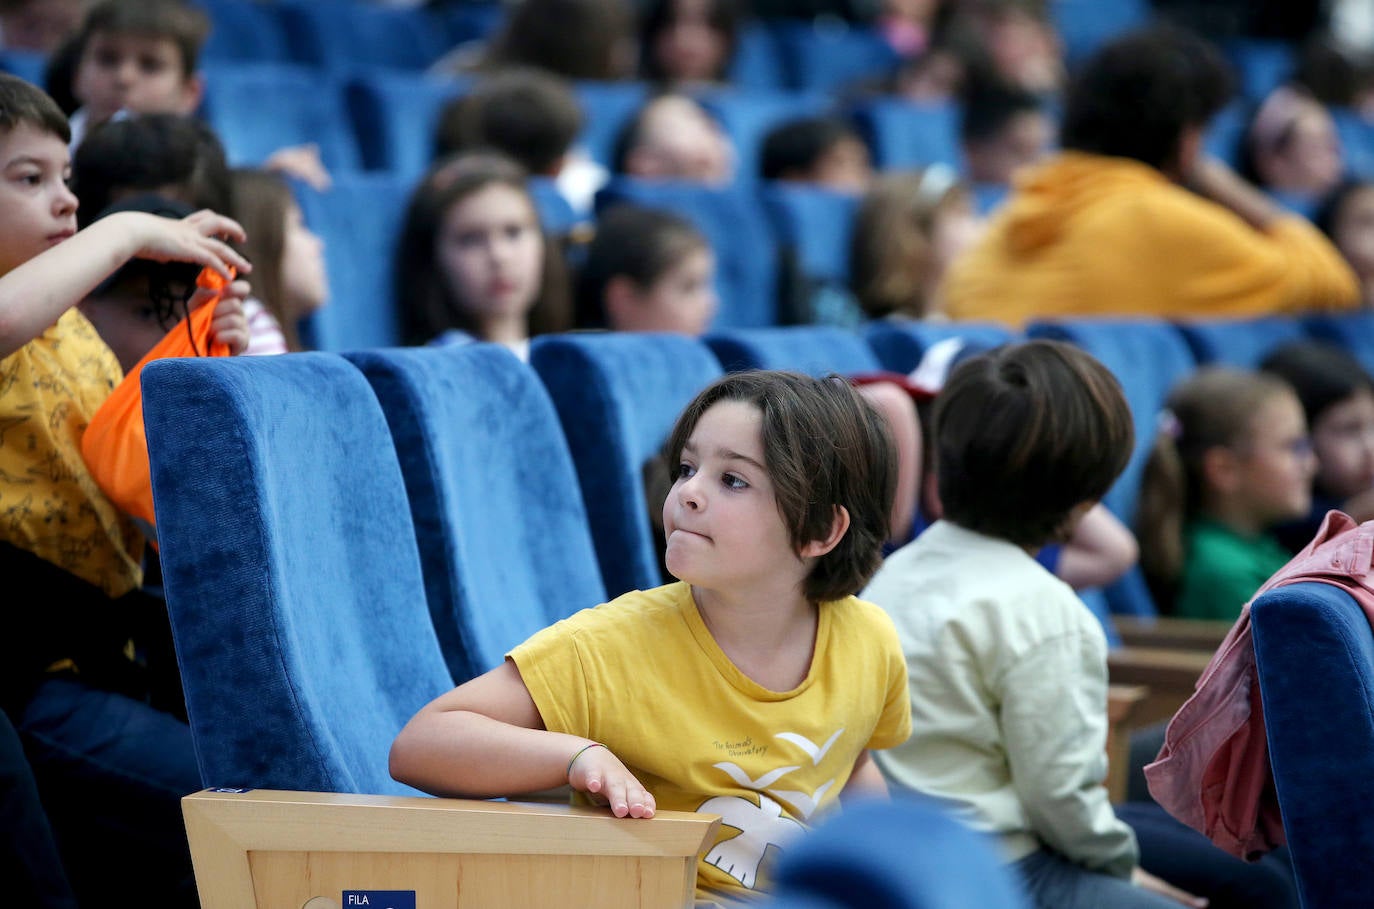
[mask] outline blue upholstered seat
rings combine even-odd
[[[670,210],[691,221],[708,239],[717,259],[716,283],[720,304],[713,326],[721,327],[765,326],[777,323],[777,302],[776,247],[771,227],[753,192],[735,188],[718,189],[684,181],[653,181],[617,178],[598,193],[596,206],[599,211],[621,202]]]
[[[893,72],[900,63],[900,57],[875,29],[860,27],[827,27],[826,23],[784,19],[770,23],[789,84],[795,90],[835,92],[861,80],[879,78]]]
[[[877,355],[884,369],[907,374],[917,367],[925,353],[932,345],[952,337],[962,338],[981,347],[990,348],[1013,340],[1015,336],[1010,330],[1000,325],[992,324],[957,322],[929,322],[909,320],[888,319],[869,323],[865,329],[866,339]]]
[[[1252,369],[1257,367],[1269,352],[1287,342],[1306,339],[1308,335],[1300,321],[1284,317],[1270,317],[1250,320],[1202,320],[1177,323],[1178,327],[1198,363],[1233,366]]]
[[[760,155],[764,140],[770,130],[785,122],[803,117],[817,116],[826,112],[831,102],[824,94],[757,90],[743,91],[730,89],[700,94],[699,99],[730,138],[736,153],[736,182],[752,184],[760,178]]]
[[[530,361],[546,387],[558,413],[576,469],[602,574],[609,596],[663,584],[649,513],[661,503],[647,503],[642,470],[646,461],[658,455],[680,412],[702,388],[721,376],[721,368],[708,348],[698,340],[670,334],[604,333],[555,334],[534,339]]]
[[[775,876],[775,897],[767,904],[778,909],[1020,909],[1030,906],[1011,870],[1000,861],[993,841],[958,822],[931,800],[900,796],[893,799],[860,802],[825,820],[783,851]]]
[[[1368,615],[1345,590],[1311,581],[1277,588],[1259,597],[1251,607],[1252,632],[1273,777],[1304,909],[1354,909],[1368,905],[1374,878],[1369,860],[1374,842],[1374,694],[1374,640]]]
[[[278,12],[294,58],[300,62],[341,72],[360,66],[378,66],[422,71],[451,48],[449,24],[438,14],[422,6],[402,8],[360,2],[322,3],[317,0],[277,0]]]
[[[284,147],[308,143],[318,144],[324,165],[335,173],[358,168],[361,163],[357,144],[346,115],[342,84],[335,76],[303,65],[271,62],[220,61],[206,64],[204,114],[223,142],[230,164],[248,166],[260,165],[273,152]]]
[[[1105,505],[1128,526],[1133,526],[1143,470],[1157,432],[1158,415],[1171,388],[1195,370],[1197,363],[1182,336],[1169,322],[1144,319],[1084,320],[1034,323],[1027,328],[1028,337],[1061,340],[1076,344],[1101,361],[1119,379],[1134,418],[1135,448],[1124,472],[1104,498]],[[1156,615],[1156,609],[1137,567],[1106,590],[1113,612],[1147,616]]]
[[[809,325],[782,327],[714,331],[704,339],[726,371],[746,369],[774,369],[793,370],[812,375],[823,375],[831,372],[848,375],[881,371],[882,367],[876,355],[860,335],[855,332],[828,326]]]
[[[399,317],[393,291],[393,261],[412,181],[391,172],[336,173],[333,186],[324,193],[300,186],[296,193],[306,222],[324,241],[324,254],[330,280],[330,300],[307,320],[304,333],[310,346],[322,350],[337,351],[396,345],[400,339]]]
[[[954,103],[918,103],[892,98],[879,98],[860,105],[855,112],[856,120],[873,153],[875,165],[885,169],[922,167],[935,163],[943,163],[957,169],[962,167],[962,155],[959,145],[960,111]]]
[[[1304,321],[1311,336],[1334,344],[1344,349],[1353,356],[1369,371],[1374,373],[1374,313],[1366,309],[1348,313],[1313,315]]]
[[[500,345],[472,345],[366,351],[347,355],[372,384],[390,426],[408,492],[430,609],[451,673],[460,682],[500,665],[506,652],[546,625],[606,600],[573,465],[555,412],[535,372]]]
[[[347,109],[357,140],[363,164],[368,169],[394,171],[415,181],[434,159],[435,136],[439,119],[445,105],[470,87],[472,80],[452,77],[440,78],[414,72],[377,69],[355,73],[346,84]]]
[[[251,0],[196,0],[196,5],[202,7],[211,18],[212,27],[202,52],[202,59],[216,61],[265,61],[286,62],[292,59],[283,27],[276,7]]]
[[[332,354],[312,353],[274,357],[171,359],[151,363],[141,377],[165,589],[199,764],[206,785],[388,794],[417,794],[388,776],[388,752],[391,741],[416,710],[453,685],[429,617],[405,488],[385,420],[367,381],[349,363]]]
[[[44,87],[47,64],[47,56],[37,52],[9,49],[0,49],[0,71],[14,75],[40,87]]]

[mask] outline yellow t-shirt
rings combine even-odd
[[[44,333],[0,361],[0,540],[32,553],[117,597],[141,584],[141,556],[145,540],[133,524],[108,501],[88,471],[80,451],[80,439],[91,417],[123,377],[115,356],[85,317],[72,308]]]
[[[724,818],[717,840],[698,861],[698,900],[736,900],[761,894],[774,853],[811,820],[834,805],[863,749],[893,748],[911,733],[906,668],[894,626],[878,606],[850,597],[821,605],[813,662],[805,680],[792,691],[774,692],[750,680],[720,649],[701,618],[687,584],[676,583],[646,591],[633,591],[597,608],[584,610],[534,635],[510,653],[548,729],[593,739],[608,746],[653,794],[659,809],[716,813]]]

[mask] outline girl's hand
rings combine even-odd
[[[243,303],[252,291],[247,281],[233,281],[218,291],[206,288],[197,288],[188,304],[188,310],[193,310],[219,295],[211,321],[210,338],[212,343],[224,343],[228,348],[231,356],[242,354],[248,347],[250,335]]]
[[[614,817],[652,818],[655,811],[655,802],[653,797],[608,748],[599,745],[582,750],[572,761],[567,781],[574,789],[587,793],[594,803],[609,806]]]
[[[251,264],[227,244],[226,239],[241,242],[246,238],[242,227],[234,220],[207,210],[201,210],[179,220],[138,212],[124,212],[109,217],[123,220],[136,245],[132,256],[161,262],[182,261],[208,266],[227,280],[232,280],[230,265],[240,273],[251,272]]]
[[[1203,909],[1209,905],[1209,901],[1205,898],[1195,896],[1168,883],[1137,866],[1133,870],[1131,880],[1134,885],[1172,899],[1183,905]]]

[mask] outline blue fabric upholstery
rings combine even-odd
[[[1027,328],[1028,337],[1061,340],[1076,344],[1101,361],[1119,379],[1134,418],[1135,447],[1128,465],[1104,499],[1106,506],[1129,527],[1133,525],[1144,466],[1154,442],[1159,412],[1171,388],[1196,369],[1196,360],[1175,326],[1159,320],[1104,319],[1033,323]],[[1149,616],[1158,612],[1136,567],[1105,591],[1113,612]]]
[[[577,142],[594,161],[608,168],[612,168],[615,143],[622,128],[637,112],[650,95],[647,84],[640,82],[609,82],[579,81],[574,84],[574,91],[581,105],[585,122]]]
[[[779,20],[771,24],[790,87],[803,91],[834,92],[860,80],[884,76],[895,70],[900,63],[900,57],[875,29],[860,27],[841,29],[826,28],[803,20]]]
[[[324,254],[330,280],[330,300],[305,323],[305,336],[309,345],[320,350],[336,351],[397,345],[400,338],[399,317],[393,293],[392,265],[411,185],[404,177],[387,172],[335,174],[333,187],[322,193],[298,185],[296,194],[306,222],[324,241]]]
[[[775,37],[768,27],[757,21],[747,22],[739,29],[735,53],[729,68],[729,83],[745,90],[781,90],[787,88],[787,75]]]
[[[1065,58],[1072,66],[1088,56],[1102,44],[1127,30],[1147,23],[1152,14],[1149,0],[1058,0],[1048,6],[1054,27],[1063,45]]]
[[[849,277],[849,249],[854,219],[860,199],[852,195],[811,186],[779,181],[763,184],[762,198],[780,244],[791,250],[803,275],[814,281],[847,285]]]
[[[776,871],[774,898],[767,904],[777,909],[1025,909],[1030,906],[1011,870],[1000,861],[993,840],[960,824],[931,800],[900,795],[892,800],[869,800],[846,807],[784,849]]]
[[[333,76],[303,65],[267,62],[252,63],[230,62],[207,63],[203,112],[222,141],[231,165],[257,166],[279,148],[307,143],[317,143],[325,167],[336,173],[359,168],[360,154],[346,115],[342,84]]]
[[[1245,101],[1233,101],[1221,109],[1208,124],[1203,139],[1205,152],[1235,167],[1239,159],[1240,147],[1253,109]]]
[[[347,108],[365,168],[379,170],[388,170],[416,181],[433,160],[437,125],[444,105],[470,88],[471,80],[458,78],[438,78],[405,71],[374,70],[357,74],[351,78],[346,87]]]
[[[47,57],[41,53],[10,49],[0,49],[0,71],[15,75],[42,88],[45,84],[45,73],[47,65]]]
[[[719,123],[734,145],[737,160],[736,183],[754,184],[760,179],[760,156],[764,138],[771,129],[789,120],[823,114],[829,105],[829,99],[824,94],[754,90],[743,92],[736,90],[716,90],[697,97]]]
[[[424,7],[398,8],[360,2],[322,3],[317,0],[277,0],[280,18],[295,60],[309,65],[344,72],[361,65],[422,71],[450,49],[449,26],[443,19]]]
[[[211,18],[213,24],[200,58],[207,61],[265,61],[286,62],[291,59],[285,33],[275,7],[248,0],[198,0],[195,4],[205,10]]]
[[[930,346],[951,337],[958,337],[987,348],[1011,341],[1016,336],[1000,324],[929,322],[889,319],[869,323],[865,331],[867,341],[876,353],[883,368],[895,372],[908,373],[915,369]]]
[[[431,615],[453,677],[460,682],[500,665],[506,652],[547,625],[606,599],[572,462],[554,409],[534,372],[500,345],[468,345],[369,351],[347,355],[372,384],[391,428],[410,502]]]
[[[1238,76],[1240,94],[1257,105],[1272,91],[1289,80],[1293,74],[1298,60],[1294,42],[1278,39],[1243,38],[1235,37],[1224,41],[1222,48]]]
[[[771,227],[753,192],[736,188],[718,189],[687,182],[670,181],[660,182],[617,178],[597,194],[596,207],[598,211],[622,201],[672,211],[690,220],[706,237],[717,257],[716,285],[721,303],[712,327],[745,327],[777,324],[777,302],[776,247]]]
[[[1314,315],[1306,320],[1307,331],[1314,337],[1334,344],[1344,349],[1358,360],[1368,372],[1374,373],[1374,313],[1366,309],[1349,313]]]
[[[200,769],[207,785],[369,793],[416,794],[388,776],[390,742],[417,709],[452,686],[424,601],[424,589],[405,490],[384,417],[367,383],[351,365],[333,354],[313,353],[274,357],[170,359],[149,364],[142,374],[143,400],[166,595]]]
[[[832,372],[847,375],[880,371],[882,367],[875,353],[857,333],[834,327],[814,325],[750,329],[715,332],[704,339],[726,371],[748,369],[774,369],[793,370],[812,375],[822,375]]]
[[[535,176],[528,179],[527,184],[541,223],[546,232],[555,236],[565,235],[581,220],[566,197],[559,190],[555,179],[547,177]]]
[[[1259,597],[1252,606],[1251,619],[1258,678],[1263,702],[1272,771],[1304,909],[1352,909],[1368,905],[1374,879],[1369,858],[1374,846],[1374,700],[1374,641],[1368,616],[1349,594],[1333,586],[1310,582],[1277,588]]]
[[[896,99],[878,98],[862,105],[855,110],[856,121],[866,138],[873,153],[875,166],[885,169],[922,167],[939,162],[962,170],[962,155],[959,144],[960,111],[954,103],[917,103]]]
[[[1308,335],[1300,321],[1282,317],[1270,317],[1250,320],[1217,320],[1180,322],[1178,328],[1199,364],[1213,364],[1255,369],[1270,351],[1287,342],[1306,339]]]
[[[1362,180],[1374,180],[1374,126],[1369,123],[1360,112],[1347,108],[1333,108],[1331,112],[1335,121],[1337,133],[1341,143],[1342,155],[1349,175]]]
[[[698,340],[675,335],[619,333],[574,333],[538,337],[532,343],[531,360],[557,410],[578,476],[604,583],[611,597],[633,589],[646,589],[663,583],[654,534],[649,521],[650,505],[646,500],[642,470],[645,462],[659,453],[680,412],[699,391],[722,374],[718,363],[708,348]]]

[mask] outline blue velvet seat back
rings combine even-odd
[[[952,337],[962,338],[983,348],[991,348],[1015,339],[1013,333],[1002,325],[965,322],[928,322],[909,320],[886,319],[869,323],[865,330],[866,339],[877,355],[884,369],[907,374],[915,369],[930,346]]]
[[[434,160],[436,130],[442,111],[447,104],[470,89],[471,79],[452,77],[438,77],[405,70],[378,69],[359,72],[350,77],[346,86],[346,102],[352,128],[356,134],[363,165],[369,170],[389,170],[414,184]]]
[[[1351,313],[1318,315],[1309,317],[1306,322],[1308,330],[1313,337],[1329,342],[1343,348],[1360,362],[1368,372],[1374,373],[1374,313],[1365,309]]]
[[[723,373],[713,355],[701,341],[677,335],[603,332],[554,335],[534,339],[530,361],[546,387],[558,413],[576,468],[607,593],[613,597],[628,590],[649,588],[663,583],[649,511],[662,503],[647,504],[642,471],[645,462],[659,453],[680,413],[696,394]]]
[[[1369,855],[1374,854],[1374,678],[1374,641],[1368,616],[1348,593],[1330,585],[1308,582],[1277,588],[1259,597],[1251,607],[1252,631],[1273,775],[1304,909],[1352,909],[1368,905],[1374,881]]]
[[[400,315],[393,291],[393,259],[398,243],[412,182],[402,175],[389,172],[335,173],[332,188],[322,193],[301,185],[295,191],[307,225],[324,240],[324,256],[330,280],[330,300],[303,322],[303,333],[310,348],[335,352],[400,344]]]
[[[431,614],[454,679],[465,680],[500,665],[507,651],[549,624],[606,599],[571,458],[554,409],[533,370],[500,345],[473,345],[367,351],[348,355],[373,386],[390,426],[409,496]]]
[[[207,785],[370,793],[416,794],[388,776],[389,743],[415,711],[453,685],[429,619],[405,489],[384,417],[364,378],[335,354],[311,353],[275,357],[172,359],[150,363],[141,377],[165,589],[201,773]]]
[[[348,123],[342,80],[337,76],[302,64],[271,62],[212,61],[206,63],[203,113],[222,141],[231,166],[257,166],[282,147],[312,142],[318,144],[323,164],[334,174],[359,168],[361,159],[356,139]]]
[[[1159,414],[1171,388],[1196,370],[1196,360],[1176,327],[1160,320],[1085,320],[1034,323],[1027,328],[1028,337],[1061,340],[1076,344],[1101,361],[1120,381],[1134,420],[1135,447],[1127,466],[1103,501],[1127,526],[1134,526],[1142,474],[1155,438]],[[1106,590],[1113,612],[1149,616],[1158,613],[1137,567]]]
[[[775,876],[774,909],[971,909],[1026,909],[1030,906],[1012,870],[1001,862],[992,839],[961,824],[932,800],[900,795],[891,800],[864,800],[828,818],[783,851]]]
[[[1199,364],[1213,364],[1255,369],[1272,350],[1288,342],[1306,339],[1308,335],[1302,323],[1294,319],[1279,317],[1269,317],[1251,320],[1216,320],[1180,322],[1178,327]]]
[[[808,325],[768,328],[720,330],[704,338],[726,371],[749,369],[792,370],[818,376],[833,372],[845,375],[880,371],[882,367],[876,355],[863,338],[855,332],[831,326]]]

